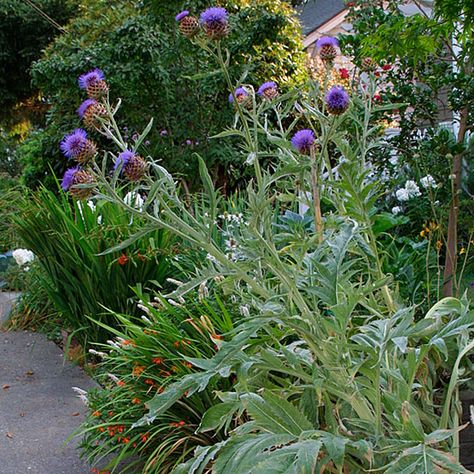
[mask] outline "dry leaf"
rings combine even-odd
[[[27,376],[31,376],[34,375],[34,371],[28,370],[30,371],[28,371],[25,373]]]
[[[13,438],[13,434],[11,432],[7,432],[6,434],[6,438],[7,437],[11,439]]]
[[[72,416],[78,416],[81,414],[79,412],[75,412],[70,415]]]
[[[5,383],[2,387],[3,390],[6,390],[10,388],[10,385],[6,384]]]

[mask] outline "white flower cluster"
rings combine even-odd
[[[416,182],[412,180],[408,180],[405,184],[405,187],[397,190],[396,192],[396,196],[399,201],[402,202],[410,200],[412,198],[420,196],[421,192]]]
[[[228,223],[241,224],[244,222],[243,215],[242,213],[236,214],[232,214],[225,212],[225,213],[218,216],[221,220],[228,222]]]
[[[393,213],[391,214],[398,215],[402,210],[403,209],[399,206],[394,206],[391,211]]]
[[[23,266],[33,261],[35,257],[32,251],[25,249],[15,249],[12,254],[18,266],[22,267]]]
[[[420,182],[422,186],[426,189],[431,187],[432,188],[437,188],[437,184],[435,180],[431,175],[428,175],[420,179]]]

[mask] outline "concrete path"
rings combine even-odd
[[[0,332],[0,474],[86,474],[91,472],[91,468],[79,459],[79,453],[76,449],[77,439],[65,445],[65,441],[79,425],[86,411],[85,407],[71,388],[75,386],[85,389],[93,387],[95,383],[79,368],[64,361],[63,352],[52,342],[47,340],[44,335],[26,332]]]
[[[20,294],[19,292],[0,292],[0,325],[5,322],[11,309],[12,305],[16,299]]]

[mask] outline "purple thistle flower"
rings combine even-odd
[[[243,98],[248,97],[248,93],[245,88],[241,87],[240,87],[235,90],[234,94],[237,100],[239,101],[240,96],[241,97]],[[232,94],[233,93],[229,94],[229,102],[232,103],[234,102],[234,98]]]
[[[326,95],[325,100],[327,108],[329,112],[336,115],[341,114],[347,110],[349,103],[349,96],[345,90],[342,86],[333,86]]]
[[[305,154],[309,154],[311,149],[315,142],[315,136],[313,131],[308,129],[304,129],[295,133],[291,140],[293,147],[297,149],[300,153]]]
[[[81,129],[77,129],[64,137],[60,144],[60,148],[63,153],[67,158],[71,158],[75,157],[81,153],[86,145],[87,139],[87,134],[85,130]]]
[[[93,105],[97,104],[97,101],[93,99],[86,99],[79,107],[77,110],[77,112],[80,118],[82,119],[84,116],[88,108]]]
[[[67,169],[66,171],[61,182],[61,187],[64,191],[68,191],[70,188],[74,183],[75,174],[80,170],[80,166],[75,166],[77,167]]]
[[[175,19],[178,23],[179,22],[190,14],[191,13],[187,10],[185,10],[176,15]]]
[[[105,80],[105,76],[102,70],[96,68],[86,73],[81,75],[78,79],[79,87],[82,89],[86,89],[93,84],[99,81],[101,81]]]
[[[337,39],[333,37],[326,36],[322,36],[324,37],[319,38],[316,43],[316,48],[319,50],[324,47],[326,47],[331,46],[335,48],[339,47],[339,43]]]
[[[126,150],[118,155],[117,159],[115,162],[114,167],[114,171],[118,168],[120,167],[122,172],[124,167],[128,164],[128,163],[135,155],[134,151]]]
[[[265,93],[269,91],[271,89],[276,91],[277,90],[277,86],[275,82],[273,81],[270,81],[263,83],[259,88],[257,93],[261,96],[267,95]]]
[[[161,136],[163,137],[168,135],[168,131],[166,129],[162,129],[164,130],[161,130],[160,135]]]
[[[225,8],[219,7],[212,7],[207,9],[201,14],[200,18],[203,23],[210,27],[226,25],[228,22],[228,14]]]
[[[474,288],[474,282],[473,280],[470,284],[470,286],[473,290]]]

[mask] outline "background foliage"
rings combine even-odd
[[[194,151],[203,155],[220,185],[232,184],[242,173],[241,159],[235,152],[230,140],[211,140],[210,137],[219,131],[231,120],[232,110],[228,103],[228,94],[224,93],[222,73],[206,68],[207,60],[203,53],[177,33],[174,16],[186,6],[196,15],[209,4],[203,1],[190,2],[180,1],[163,2],[150,0],[133,2],[83,1],[76,16],[68,26],[67,33],[59,36],[47,49],[43,58],[33,66],[34,84],[41,89],[50,106],[47,130],[31,136],[28,153],[21,152],[25,166],[25,180],[30,187],[44,181],[51,167],[59,176],[67,166],[57,147],[61,136],[79,123],[74,111],[81,101],[76,81],[79,74],[94,67],[100,67],[105,71],[115,96],[123,98],[125,105],[120,114],[127,122],[126,134],[131,141],[135,131],[143,128],[151,116],[156,117],[155,127],[149,137],[145,151],[163,160],[172,170],[192,177],[196,171]],[[223,3],[236,18],[229,46],[233,54],[231,72],[234,79],[247,72],[247,81],[256,83],[274,79],[285,89],[301,81],[305,77],[300,27],[287,3],[280,0],[251,1],[230,0]]]

